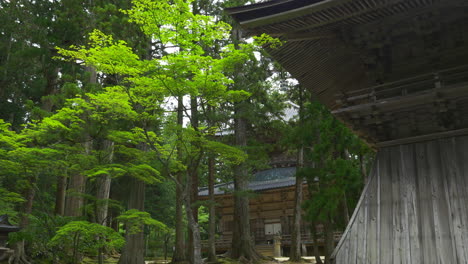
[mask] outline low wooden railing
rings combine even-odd
[[[218,248],[229,248],[231,245],[231,239],[217,239],[215,242],[215,247]],[[201,242],[202,248],[207,248],[208,246],[208,240],[202,240]]]
[[[313,238],[308,234],[303,234],[302,233],[301,238],[302,243],[309,244],[313,244],[314,242]],[[286,245],[290,245],[291,244],[292,236],[290,235],[283,235],[282,234],[281,239],[282,244]],[[335,241],[339,241],[342,235],[342,232],[334,232],[333,236]],[[320,244],[325,242],[322,234],[318,239],[317,237],[317,243],[319,243]]]
[[[370,103],[385,99],[412,94],[429,90],[437,89],[448,86],[468,82],[468,65],[462,66],[416,76],[366,88],[343,93],[335,94],[336,102],[339,107],[345,107],[353,105]]]
[[[218,249],[223,248],[221,249],[229,248],[231,245],[231,238],[227,238],[229,239],[217,239],[215,242],[215,247]],[[312,244],[315,242],[309,234],[303,234],[302,233],[301,238],[302,243],[308,244]],[[290,235],[281,235],[281,244],[284,245],[290,245],[291,243],[292,236]],[[339,241],[342,235],[342,232],[334,232],[334,238],[335,242]],[[202,240],[201,242],[202,248],[207,248],[208,246],[208,240]],[[317,240],[317,243],[321,244],[325,242],[322,234]]]

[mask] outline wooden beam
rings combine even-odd
[[[387,112],[400,110],[405,108],[409,106],[424,105],[428,103],[432,103],[437,97],[436,91],[434,89],[430,89],[418,93],[414,93],[409,95],[403,96],[399,96],[386,99],[382,99],[375,102],[358,105],[337,109],[332,111],[332,114],[338,115],[346,113],[366,113],[370,114],[372,112],[376,109],[378,109],[382,112]],[[446,87],[443,91],[437,90],[437,93],[441,93],[446,99],[459,98],[468,96],[468,84],[462,83],[462,84],[451,86],[453,87]]]
[[[335,0],[329,0],[321,2],[320,1],[320,5],[316,4],[314,5],[308,6],[308,13],[301,10],[300,14],[305,15],[313,13],[316,14],[320,11],[331,8],[340,9],[341,13],[345,14],[326,19],[320,19],[323,20],[319,23],[315,23],[308,26],[302,27],[297,29],[296,31],[301,31],[314,29],[322,26],[344,21],[348,19],[355,18],[368,13],[387,7],[394,5],[407,0],[395,0],[377,1],[373,1],[374,6],[364,9],[360,7],[354,9],[357,10],[351,10],[343,7],[345,3],[351,3],[357,1],[349,0],[341,0],[343,1]],[[309,7],[316,7],[313,9]],[[295,11],[294,9],[290,11]],[[363,0],[356,0],[361,1]]]
[[[465,128],[461,129],[442,132],[424,135],[412,137],[410,137],[394,140],[381,142],[376,144],[377,147],[380,148],[398,145],[407,144],[418,142],[426,141],[444,138],[458,136],[468,135],[468,128]]]
[[[230,14],[228,15],[233,15],[246,12],[251,12],[256,10],[260,10],[266,8],[284,4],[286,2],[292,1],[290,0],[278,0],[274,2],[269,2],[256,4],[243,6],[237,7],[226,8],[225,10]]]
[[[346,3],[354,0],[325,0],[306,6],[302,7],[275,14],[240,22],[241,25],[246,28],[253,28],[273,23],[277,23],[283,21],[292,19],[315,12],[326,9],[341,3]]]

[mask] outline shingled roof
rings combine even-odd
[[[294,186],[296,181],[295,175],[296,169],[295,167],[291,167],[287,168],[275,168],[258,172],[254,176],[247,188],[252,191],[261,191],[292,186]],[[215,185],[215,195],[228,194],[232,192],[234,188],[234,183],[232,182]],[[199,196],[208,196],[208,187],[203,187],[199,189]]]
[[[447,130],[468,128],[468,95],[464,87],[458,84],[467,82],[468,48],[468,15],[468,1],[452,0],[277,0],[225,10],[238,22],[246,35],[257,35],[265,33],[283,40],[284,44],[279,47],[265,47],[268,53],[322,103],[366,141],[372,144],[425,135]],[[445,113],[446,109],[434,110],[434,105],[438,106],[441,98],[454,109],[448,118],[438,113]]]

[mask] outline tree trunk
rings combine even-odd
[[[164,260],[167,260],[168,247],[170,240],[170,235],[169,233],[165,233],[164,238]]]
[[[250,233],[249,199],[243,194],[248,188],[249,177],[248,179],[248,171],[244,164],[239,164],[234,169],[234,224],[231,250],[230,254],[232,258],[240,260],[242,262],[255,262],[262,257],[256,252]],[[235,103],[235,144],[243,150],[247,145],[247,126],[245,118],[246,113],[245,106],[247,102],[243,102]],[[241,29],[233,29],[231,38],[232,38],[235,48],[239,50],[239,45],[241,37]]]
[[[67,195],[65,207],[65,216],[72,216],[77,217],[83,215],[84,196],[83,195],[86,189],[86,176],[79,174],[75,174],[70,177],[70,182],[68,185]],[[84,151],[87,156],[91,153],[93,142],[89,137],[86,137],[86,141],[83,144]]]
[[[367,173],[366,168],[364,162],[363,154],[361,153],[359,153],[360,170],[362,175],[364,185],[367,184]]]
[[[134,234],[127,229],[126,231],[125,238],[126,243],[122,251],[122,254],[118,262],[120,264],[144,264],[144,231]],[[130,183],[128,205],[128,209],[136,209],[144,212],[145,190],[145,183],[140,180],[135,178],[131,178]]]
[[[50,97],[58,92],[57,85],[57,80],[59,75],[60,69],[58,68],[54,68],[52,69],[45,69],[44,73],[44,77],[46,81],[46,85],[44,93],[44,96],[40,99],[42,99],[42,109],[48,112],[52,112],[54,105],[53,99]]]
[[[293,223],[291,243],[290,261],[295,262],[301,262],[301,234],[302,210],[303,188],[302,184],[303,178],[300,171],[304,166],[303,157],[303,147],[301,147],[298,152],[298,157],[296,177],[295,192],[294,216]]]
[[[117,232],[119,231],[119,221],[116,219],[119,215],[119,210],[118,210],[115,208],[108,208],[107,226],[108,226]],[[118,193],[116,192],[111,192],[110,195],[110,199],[119,201],[122,200],[122,199]]]
[[[197,202],[198,198],[198,166],[199,160],[194,160],[190,166],[188,177],[190,177],[190,187],[189,191],[190,199],[190,204],[193,216],[195,222],[198,222],[198,207],[193,205]],[[194,237],[197,235],[193,234],[192,228],[188,227],[188,258],[191,263],[195,263],[195,252],[197,247],[200,247],[200,245],[195,245]],[[198,132],[198,105],[196,96],[191,96],[191,124],[194,130]],[[191,225],[190,221],[188,224]]]
[[[65,207],[66,187],[67,179],[66,175],[61,175],[57,177],[57,186],[56,197],[55,208],[54,212],[56,216],[57,215],[63,216],[65,211]]]
[[[86,176],[79,174],[75,174],[71,176],[69,186],[67,193],[65,212],[65,216],[70,216],[75,217],[82,216],[82,208],[84,204],[84,196],[81,194],[84,194],[86,186]],[[88,139],[84,144],[83,142],[85,154],[88,155],[90,154],[92,147],[92,140]]]
[[[176,206],[175,210],[176,215],[175,232],[175,249],[173,254],[172,263],[182,262],[186,262],[186,258],[184,234],[183,211],[183,192],[181,183],[183,182],[183,176],[181,172],[178,172],[176,178],[177,176],[176,193]],[[179,95],[178,99],[177,116],[177,120],[178,124],[182,129],[183,121],[183,97]],[[182,151],[180,146],[178,146],[177,153],[179,160],[183,159],[182,158]],[[181,138],[181,132],[179,132],[178,137]]]
[[[183,192],[182,187],[178,183],[176,186],[176,206],[175,210],[176,215],[175,224],[175,247],[172,260],[173,263],[184,262],[186,261],[185,242],[184,230],[183,215]],[[182,182],[182,177],[181,173],[177,173],[177,178],[178,182]]]
[[[208,262],[217,262],[215,242],[216,238],[215,236],[216,234],[216,207],[214,194],[215,172],[215,157],[210,156],[208,160],[208,183],[209,201],[210,199],[209,208],[209,226],[208,230],[209,234],[208,247]]]
[[[110,194],[111,182],[111,176],[108,174],[99,176],[97,180],[97,190],[96,197],[97,201],[96,216],[97,223],[106,226],[107,222],[108,212],[108,202]],[[104,140],[103,145],[103,150],[107,155],[105,163],[112,163],[113,157],[113,153],[114,143],[108,140]]]
[[[4,65],[9,65],[11,53],[11,49],[13,41],[13,35],[11,32],[10,35],[8,39],[8,43],[7,48],[5,52],[6,56],[4,63]],[[5,66],[7,67],[4,67],[3,76],[3,80],[7,80],[8,75],[8,71],[9,67]],[[0,89],[0,97],[3,98],[4,98],[4,90],[2,89]],[[3,87],[3,82],[2,85]]]
[[[36,178],[30,178],[29,181],[30,186],[26,191],[24,196],[25,200],[20,217],[20,221],[19,226],[22,228],[26,228],[29,224],[29,216],[32,211],[33,203],[36,192],[35,193],[35,188]],[[23,240],[16,243],[14,247],[15,252],[14,255],[14,261],[13,259],[14,264],[27,264],[31,263],[27,259],[25,249],[25,244],[24,240]]]
[[[234,169],[234,226],[232,242],[232,246],[230,254],[232,259],[237,259],[243,262],[255,262],[262,257],[255,251],[255,249],[253,242],[251,238],[250,229],[249,201],[248,197],[244,194],[248,189],[248,182],[249,182],[247,169],[244,164],[239,164]],[[243,107],[241,102],[236,105],[235,133],[236,141],[236,145],[241,148],[245,148],[247,144],[246,121],[243,117]]]
[[[346,192],[343,192],[343,198],[342,203],[343,207],[343,211],[345,223],[347,225],[349,223],[350,219],[349,209],[348,202],[346,195]]]
[[[196,220],[194,216],[194,211],[192,207],[191,197],[190,192],[193,188],[193,184],[191,175],[187,175],[187,179],[185,193],[184,198],[186,215],[188,222],[189,228],[190,230],[189,235],[191,235],[192,244],[193,248],[188,250],[192,250],[190,263],[193,264],[203,264],[201,253],[201,239],[198,222]]]
[[[216,204],[214,192],[215,178],[215,155],[209,155],[208,160],[208,188],[209,202],[208,207],[209,211],[208,234],[208,262],[217,262],[216,249]],[[212,117],[214,111],[212,106],[208,105],[207,107],[208,115],[208,126],[213,128],[214,124]]]
[[[68,192],[70,193],[66,200],[65,215],[77,217],[82,215],[82,208],[84,204],[84,198],[81,194],[85,193],[86,187],[86,176],[79,174],[73,174],[70,179],[69,188]],[[85,71],[90,72],[89,84],[97,84],[97,75],[96,70],[92,67],[85,67]],[[85,154],[88,155],[91,153],[93,142],[89,135],[84,135],[85,140],[84,144]]]
[[[316,263],[317,264],[323,264],[320,253],[319,248],[317,234],[316,228],[317,224],[318,223],[314,222],[312,224],[312,232],[311,232],[313,243],[313,253],[315,257]]]
[[[326,223],[324,223],[325,241],[325,264],[328,264],[332,263],[330,261],[331,254],[333,253],[334,247],[334,234],[333,230],[334,230],[332,221],[333,221],[331,217],[329,215]]]
[[[25,246],[25,244],[24,240],[20,240],[22,241],[17,242],[14,247],[14,256],[13,263],[16,264],[30,264],[32,263],[28,261],[26,257]]]
[[[75,174],[71,176],[68,191],[67,189],[67,194],[65,210],[65,216],[70,216],[75,217],[82,216],[82,208],[84,204],[84,199],[82,195],[85,190],[86,179],[84,175],[80,174]]]
[[[110,192],[111,183],[111,179],[110,175],[106,174],[107,175],[101,175],[97,180],[97,191],[96,196],[97,202],[96,207],[97,205],[96,212],[96,222],[100,224],[105,226],[107,225],[108,209],[108,203]]]

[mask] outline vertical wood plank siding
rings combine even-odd
[[[387,147],[379,150],[369,181],[347,229],[333,255],[335,264],[373,264],[377,263],[388,264],[468,264],[468,136],[460,136],[423,142]]]

